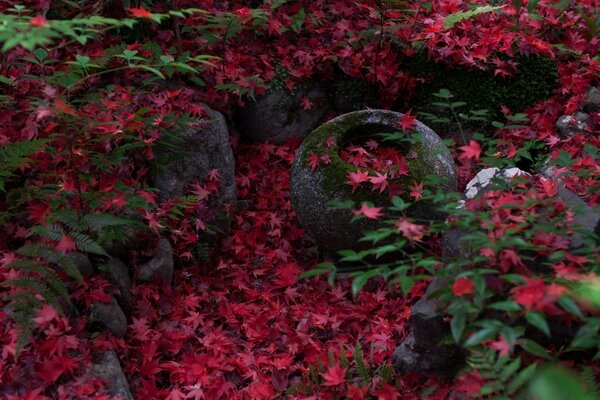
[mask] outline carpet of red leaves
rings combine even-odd
[[[103,335],[91,340],[82,319],[69,319],[53,314],[35,321],[41,327],[35,349],[27,348],[14,365],[15,330],[5,314],[0,313],[2,364],[0,397],[17,390],[23,394],[7,397],[14,399],[42,399],[40,392],[62,398],[107,398],[97,392],[100,383],[79,376],[91,361],[90,352],[108,348],[116,349],[136,399],[219,399],[267,399],[276,396],[307,373],[310,365],[329,364],[329,352],[333,351],[339,361],[340,344],[348,345],[346,352],[352,360],[351,349],[360,341],[368,358],[373,348],[373,367],[389,362],[397,342],[405,335],[411,305],[423,292],[424,284],[416,285],[407,297],[403,298],[399,289],[391,288],[381,282],[373,284],[353,299],[348,280],[340,280],[333,289],[323,276],[297,282],[299,274],[315,265],[317,255],[309,256],[311,249],[295,219],[288,192],[289,169],[296,149],[289,146],[242,145],[237,149],[239,154],[237,179],[240,200],[247,200],[249,207],[236,215],[231,235],[224,238],[216,255],[216,271],[206,274],[206,266],[178,270],[173,287],[157,281],[135,287],[132,322],[124,339]],[[312,398],[327,399],[337,392],[356,393],[356,397],[385,391],[388,398],[416,399],[427,379],[408,377],[401,394],[394,388],[375,379],[362,390],[352,386],[316,387]]]

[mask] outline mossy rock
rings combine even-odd
[[[418,112],[425,112],[448,118],[451,122],[447,124],[437,123],[428,124],[443,136],[449,132],[456,131],[457,127],[451,112],[431,105],[432,102],[440,101],[432,95],[442,89],[448,89],[454,96],[452,101],[460,101],[468,103],[457,111],[468,114],[469,110],[479,110],[486,109],[490,112],[486,121],[466,123],[468,129],[484,131],[490,131],[494,129],[490,124],[494,120],[502,122],[504,118],[501,112],[502,105],[508,107],[512,113],[522,112],[528,107],[548,97],[558,85],[558,71],[556,62],[544,57],[536,55],[515,57],[514,61],[518,63],[517,70],[513,76],[503,77],[499,75],[495,75],[493,70],[485,70],[471,69],[459,66],[451,66],[429,60],[424,52],[406,61],[406,68],[413,76],[425,79],[425,83],[419,86],[416,95],[417,97],[411,105]]]
[[[368,138],[383,132],[397,132],[399,128],[397,123],[404,114],[386,110],[366,110],[347,113],[320,126],[305,139],[297,153],[291,170],[290,187],[291,199],[299,221],[310,236],[314,238],[323,248],[333,251],[344,249],[358,249],[362,232],[368,229],[376,229],[382,226],[382,221],[363,219],[352,223],[353,213],[348,209],[338,209],[331,207],[330,202],[335,201],[345,202],[350,200],[356,203],[369,202],[376,206],[387,206],[391,204],[387,190],[380,194],[365,187],[360,187],[353,194],[350,186],[346,184],[348,173],[358,169],[340,157],[340,149],[351,140]],[[423,182],[429,174],[443,179],[428,189],[435,191],[455,191],[457,186],[455,169],[452,157],[447,148],[438,135],[419,121],[414,129],[416,141],[394,143],[404,154],[415,153],[416,157],[409,161],[409,176],[394,180],[394,183],[407,188],[416,181]],[[434,212],[431,206],[424,202],[415,204],[408,209],[409,216],[423,220],[440,219],[444,216]],[[309,156],[314,153],[320,156],[327,154],[332,162],[312,170],[309,165]],[[329,148],[326,142],[332,136],[334,145]]]

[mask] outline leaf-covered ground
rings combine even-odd
[[[316,247],[306,239],[295,218],[288,194],[289,169],[296,149],[286,146],[260,145],[240,145],[237,179],[240,200],[248,207],[236,214],[230,234],[222,239],[211,262],[201,266],[178,270],[172,287],[158,281],[135,287],[132,320],[124,340],[102,335],[88,343],[89,336],[80,318],[78,327],[52,312],[35,320],[44,329],[36,339],[37,349],[22,352],[18,368],[11,368],[11,346],[3,346],[3,380],[5,394],[17,389],[34,396],[8,398],[35,398],[45,388],[64,394],[65,398],[94,398],[98,382],[85,381],[83,376],[71,382],[90,363],[90,351],[115,346],[135,398],[203,399],[269,399],[300,383],[321,383],[308,388],[305,395],[299,394],[291,398],[333,398],[334,393],[346,393],[352,398],[362,398],[369,393],[380,398],[418,398],[428,379],[413,377],[398,382],[398,390],[378,377],[364,382],[357,371],[344,383],[337,386],[335,366],[329,371],[331,351],[339,368],[341,345],[352,369],[355,345],[360,342],[364,355],[364,361],[372,373],[385,367],[398,341],[406,335],[410,306],[422,294],[425,284],[417,284],[405,299],[399,290],[380,282],[373,282],[354,299],[350,292],[349,281],[342,279],[332,288],[323,277],[297,281],[299,274],[313,266],[317,260]],[[4,338],[14,337],[8,329],[7,316],[0,313]],[[316,381],[309,378],[311,365],[318,371]],[[41,388],[27,393],[22,382],[29,382],[28,388]]]

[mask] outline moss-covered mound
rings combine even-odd
[[[467,124],[469,128],[485,131],[493,129],[489,123],[494,120],[502,121],[501,107],[506,106],[514,113],[523,111],[528,107],[549,96],[558,83],[558,75],[557,66],[555,62],[547,58],[535,55],[517,57],[518,70],[514,75],[505,77],[494,73],[494,69],[486,70],[468,69],[464,67],[450,66],[428,60],[424,53],[420,53],[406,62],[406,69],[414,76],[423,78],[427,81],[418,87],[417,96],[412,106],[415,111],[431,113],[439,117],[445,117],[451,120],[450,124],[444,124],[432,122],[428,124],[444,137],[446,131],[456,128],[453,117],[450,111],[434,107],[430,104],[439,100],[432,95],[443,89],[448,89],[454,96],[453,101],[459,101],[467,103],[459,111],[468,113],[469,110],[478,110],[485,109],[489,111],[487,121],[478,122]]]
[[[357,189],[354,193],[348,183],[348,173],[358,169],[341,158],[339,152],[344,143],[357,138],[364,138],[383,132],[395,132],[399,130],[397,123],[403,114],[385,110],[366,110],[348,113],[322,125],[310,134],[300,147],[291,170],[290,191],[291,199],[300,222],[309,234],[323,247],[332,251],[356,248],[363,231],[367,229],[375,229],[380,226],[381,222],[365,219],[352,223],[352,212],[347,209],[335,209],[330,206],[331,201],[344,202],[350,200],[356,203],[370,202],[376,206],[385,206],[390,204],[389,194],[385,191],[381,194],[366,187]],[[414,153],[416,157],[409,162],[409,176],[394,181],[395,184],[403,185],[407,188],[416,181],[424,181],[426,176],[433,175],[442,178],[437,186],[428,188],[432,190],[456,191],[456,177],[453,160],[447,148],[438,136],[424,124],[418,122],[415,128],[417,141],[407,144],[403,141],[397,145],[405,154]],[[425,203],[412,206],[409,210],[410,215],[416,218],[429,219],[437,217]],[[324,163],[313,169],[310,165],[310,158],[313,154],[319,157],[326,156],[330,163]],[[370,175],[375,175],[375,171],[369,171]]]

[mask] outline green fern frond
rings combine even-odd
[[[110,256],[106,252],[103,247],[87,235],[79,232],[72,232],[71,235],[75,242],[78,250],[84,252],[88,252],[93,254],[105,256]]]
[[[340,348],[340,366],[345,369],[349,367],[349,361],[345,352],[345,350],[344,345],[341,345]]]
[[[68,289],[64,281],[58,276],[56,272],[49,268],[45,268],[45,272],[48,285],[53,292],[50,294],[56,293],[60,295],[67,303],[71,304],[71,301],[69,295]]]
[[[354,353],[354,359],[359,377],[364,381],[369,381],[370,377],[370,372],[367,366],[364,361],[364,354],[360,342],[357,342],[355,346]]]
[[[485,6],[479,6],[465,12],[461,11],[454,13],[449,15],[444,18],[444,25],[445,29],[451,29],[456,24],[466,19],[468,19],[480,14],[487,13],[500,10],[505,6],[493,6],[487,5]]]
[[[96,232],[99,232],[108,227],[125,226],[135,224],[137,221],[123,217],[110,214],[102,213],[96,214],[86,214],[83,218],[84,222],[88,228]]]
[[[11,268],[27,272],[38,273],[42,269],[42,265],[37,262],[27,258],[22,258],[14,261],[9,265]]]
[[[80,220],[75,213],[70,210],[63,210],[54,214],[55,220],[63,224],[67,227],[72,231],[81,231],[85,230],[85,226]]]
[[[31,257],[31,258],[42,257],[49,252],[54,251],[53,247],[47,244],[34,243],[32,244],[28,244],[23,246],[16,251],[17,254],[24,256]]]
[[[64,254],[54,251],[48,253],[47,261],[48,261],[56,265],[66,273],[70,277],[78,281],[82,281],[83,279],[81,273],[73,261],[69,257]]]
[[[53,240],[58,241],[66,234],[61,226],[54,224],[49,225],[37,225],[30,228],[29,233],[33,235],[37,235]]]

